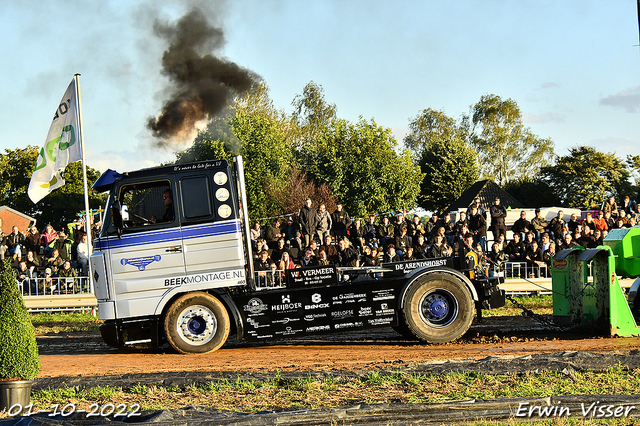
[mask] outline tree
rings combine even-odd
[[[502,100],[499,96],[491,94],[482,96],[479,102],[471,107],[471,116],[472,124],[471,128],[470,141],[478,154],[482,172],[484,177],[494,179],[499,185],[503,185],[509,181],[525,176],[537,175],[540,168],[549,164],[554,154],[554,145],[551,139],[543,139],[533,134],[522,122],[521,112],[516,102],[512,99]]]
[[[188,148],[182,151],[176,152],[176,163],[180,164],[198,161],[227,158],[226,159],[231,161],[232,153],[227,147],[225,140],[215,136],[207,129],[199,131],[197,136],[194,140],[193,144]],[[228,137],[229,139],[231,136],[235,137],[232,132]]]
[[[444,137],[432,138],[428,145],[423,150],[419,163],[421,170],[425,177],[422,182],[419,200],[419,205],[427,210],[443,213],[444,209],[459,198],[463,192],[473,185],[479,178],[479,169],[475,152],[461,139],[454,136],[450,138]]]
[[[563,206],[588,209],[595,206],[599,207],[606,197],[620,195],[617,190],[625,187],[625,181],[628,185],[629,173],[622,161],[612,153],[603,153],[590,146],[580,146],[569,149],[569,155],[556,158],[556,164],[542,168],[541,173],[542,177],[559,197],[562,202]]]
[[[241,152],[244,158],[248,208],[252,218],[257,218],[274,215],[281,212],[273,194],[266,191],[266,187],[279,188],[285,185],[287,174],[294,160],[293,151],[286,142],[284,136],[279,130],[275,122],[259,115],[238,112],[233,120],[233,127],[234,133],[241,143]]]
[[[63,173],[63,177],[66,181],[65,185],[57,189],[35,204],[28,198],[27,190],[36,161],[39,148],[34,146],[28,146],[22,149],[18,148],[14,150],[6,149],[4,154],[0,155],[0,180],[2,187],[2,197],[1,204],[12,208],[35,218],[40,226],[50,223],[57,229],[61,229],[65,224],[77,219],[76,214],[85,210],[82,171],[82,162],[77,162],[69,164]],[[90,208],[94,209],[100,207],[104,202],[105,196],[89,192],[89,198]],[[101,174],[97,170],[87,167],[87,178],[89,188]]]
[[[304,88],[302,94],[296,95],[292,103],[294,110],[292,114],[292,121],[297,126],[297,130],[293,135],[297,149],[309,149],[309,145],[315,145],[321,136],[323,131],[331,122],[337,118],[336,113],[337,109],[336,105],[327,103],[324,97],[324,91],[321,85],[311,81]]]
[[[446,115],[442,110],[438,111],[428,108],[426,108],[409,122],[409,133],[405,136],[404,141],[405,146],[415,154],[416,158],[420,158],[424,149],[430,145],[432,140],[436,139],[441,140],[450,140],[456,138],[466,140],[466,129],[458,123],[452,118]]]
[[[342,119],[333,120],[323,131],[317,143],[300,153],[301,163],[306,165],[308,174],[319,183],[327,183],[352,217],[356,217],[375,212],[384,212],[394,209],[414,207],[423,176],[418,167],[413,164],[410,153],[404,149],[400,155],[395,150],[397,144],[389,129],[378,126],[373,120],[369,122],[361,118],[359,122],[354,124]]]
[[[313,201],[313,205],[317,207],[324,203],[329,212],[334,212],[338,197],[333,196],[331,188],[326,183],[318,184],[312,179],[309,179],[306,174],[299,169],[295,163],[290,168],[285,181],[284,186],[277,186],[270,183],[267,186],[267,193],[273,194],[276,202],[281,212],[285,213],[293,213],[299,211],[304,204],[305,200],[309,198]]]

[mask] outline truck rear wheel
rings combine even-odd
[[[164,324],[165,335],[170,345],[177,351],[184,354],[189,353],[205,353],[219,349],[227,340],[230,329],[230,323],[229,316],[223,304],[216,297],[204,292],[195,292],[186,294],[180,297],[171,305],[166,314]]]
[[[474,311],[474,305],[471,295],[464,282],[455,276],[444,273],[432,273],[419,278],[410,286],[404,298],[403,314],[408,328],[418,339],[430,343],[444,343],[452,341],[462,336],[469,328],[473,319]]]

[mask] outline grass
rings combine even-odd
[[[99,327],[102,322],[98,318],[91,315],[91,313],[77,313],[39,313],[31,315],[31,319],[36,331],[36,335],[40,335],[50,333],[62,333],[90,331],[99,331]]]
[[[586,372],[577,372],[570,375],[554,372],[531,373],[522,375],[495,375],[480,373],[451,373],[432,375],[398,372],[386,375],[372,372],[361,378],[339,379],[332,377],[322,380],[310,377],[284,379],[278,374],[266,381],[237,379],[233,380],[222,380],[190,385],[183,388],[176,386],[166,387],[137,384],[129,388],[119,388],[107,386],[81,390],[74,388],[51,389],[34,392],[32,396],[33,410],[52,411],[55,404],[61,407],[73,403],[77,409],[89,409],[93,403],[102,407],[110,403],[116,405],[125,404],[129,407],[133,404],[139,404],[142,410],[153,409],[171,409],[189,406],[200,406],[242,412],[254,412],[299,407],[308,409],[343,406],[361,403],[432,403],[479,398],[483,399],[602,394],[635,394],[640,387],[640,370],[627,370],[617,365],[602,373]],[[574,418],[556,419],[549,422],[539,422],[533,424],[592,424],[579,422]],[[477,422],[476,425],[492,425],[505,423]],[[617,419],[616,424],[620,424],[626,419]],[[586,395],[585,402],[592,402]]]
[[[515,297],[516,300],[527,308],[534,311],[536,314],[545,315],[553,315],[552,295],[532,295],[534,296],[519,297]],[[508,299],[504,307],[482,311],[483,317],[515,316],[521,315],[522,309],[518,308],[511,302]]]

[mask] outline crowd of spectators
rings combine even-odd
[[[506,210],[497,197],[488,209],[483,206],[477,197],[466,211],[460,212],[456,221],[448,214],[441,218],[434,214],[425,222],[417,215],[407,219],[402,212],[394,216],[367,216],[363,224],[360,219],[352,220],[341,204],[330,215],[323,204],[316,210],[308,198],[297,217],[289,215],[284,222],[278,217],[263,231],[258,221],[251,229],[255,271],[282,270],[298,267],[334,264],[338,266],[378,266],[384,263],[422,259],[446,257],[456,255],[465,256],[473,251],[478,262],[484,264],[494,273],[503,273],[509,263],[517,263],[525,267],[508,273],[530,277],[539,277],[541,271],[548,267],[555,252],[579,245],[589,249],[601,245],[610,229],[635,226],[640,220],[640,207],[626,196],[619,208],[612,196],[595,213],[587,213],[584,221],[574,213],[567,221],[562,209],[549,221],[541,215],[540,209],[535,209],[535,216],[529,220],[524,209],[511,227],[513,238],[507,241]],[[491,247],[487,247],[487,228],[492,231],[493,241]]]
[[[88,277],[88,267],[90,252],[90,248],[87,243],[87,236],[82,222],[79,221],[68,225],[66,230],[56,231],[52,225],[48,224],[41,234],[35,225],[29,226],[23,233],[14,225],[10,234],[1,234],[0,259],[10,258],[19,284],[24,294],[40,294],[65,292],[69,291],[75,277]],[[93,228],[95,232],[100,225],[97,224]]]

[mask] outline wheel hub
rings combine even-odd
[[[458,317],[458,304],[455,296],[445,289],[437,289],[422,296],[420,303],[420,316],[424,323],[431,327],[438,328],[444,327],[452,323]]]
[[[206,307],[202,306],[192,306],[187,308],[179,315],[178,324],[178,331],[182,339],[190,344],[201,345],[210,341],[215,335],[217,328],[217,322],[214,313]]]

